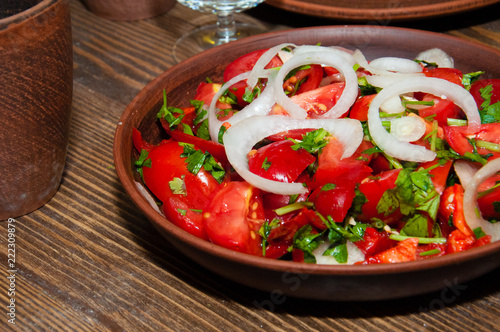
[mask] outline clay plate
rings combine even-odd
[[[365,21],[373,20],[378,22],[383,21],[399,21],[413,19],[427,18],[460,13],[479,8],[498,2],[498,0],[400,0],[396,1],[376,0],[310,0],[306,1],[298,0],[267,0],[266,3],[275,7],[297,13],[320,17],[346,20]]]
[[[412,58],[421,51],[433,47],[440,47],[455,58],[456,66],[466,72],[487,70],[489,77],[500,77],[500,67],[497,62],[500,55],[500,51],[453,37],[434,33],[400,28],[359,26],[336,27],[306,28],[270,33],[252,37],[206,51],[171,68],[152,81],[137,95],[124,112],[116,129],[114,145],[114,156],[117,173],[126,191],[137,206],[165,238],[191,259],[215,273],[239,283],[265,291],[296,297],[337,301],[350,301],[392,299],[425,293],[441,289],[451,282],[462,283],[484,274],[500,266],[500,241],[495,243],[461,253],[408,263],[361,266],[325,266],[272,260],[239,253],[209,243],[189,234],[173,225],[159,213],[146,197],[144,188],[140,184],[133,163],[137,156],[132,143],[132,128],[137,127],[147,141],[156,142],[165,137],[155,117],[162,103],[162,89],[166,90],[170,106],[187,107],[189,99],[193,97],[197,85],[208,77],[215,81],[220,80],[224,68],[230,61],[248,52],[286,42],[306,44],[338,45],[352,49],[359,48],[371,59],[382,56],[398,56]]]

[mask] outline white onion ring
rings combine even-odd
[[[376,87],[383,88],[384,88],[390,85],[398,82],[403,79],[421,77],[425,77],[422,73],[410,74],[391,73],[393,74],[389,75],[371,75],[366,76],[368,83]]]
[[[247,86],[251,91],[255,87],[258,82],[258,79],[262,77],[266,77],[265,72],[265,68],[273,58],[276,55],[280,52],[283,48],[296,45],[289,43],[283,43],[272,47],[262,54],[253,67],[247,80]]]
[[[262,116],[256,115],[245,119],[228,128],[223,137],[223,141],[229,162],[241,177],[254,186],[268,192],[285,195],[299,194],[307,192],[302,183],[287,183],[265,179],[249,171],[247,156],[256,143],[271,135],[293,129],[317,129],[322,128],[326,130],[338,139],[344,145],[344,151],[342,158],[349,157],[354,153],[361,143],[363,139],[363,130],[361,124],[358,120],[348,119],[330,119],[324,120],[314,119],[300,120],[278,115]]]
[[[466,115],[468,120],[468,128],[469,132],[477,132],[480,125],[480,118],[476,103],[468,91],[458,85],[442,79],[427,77],[419,77],[402,80],[383,89],[378,93],[371,103],[368,112],[368,124],[371,136],[376,144],[387,154],[397,159],[417,162],[421,162],[434,160],[436,153],[429,150],[422,146],[413,145],[407,142],[402,142],[386,131],[382,124],[379,113],[379,109],[382,103],[389,98],[395,95],[400,95],[405,93],[419,91],[433,94],[439,96],[444,95],[462,109]]]
[[[391,134],[395,136],[399,141],[408,142],[413,142],[419,139],[425,134],[426,130],[426,126],[422,119],[418,117],[412,116],[406,116],[391,120]]]
[[[473,177],[474,175],[482,166],[478,163],[465,160],[456,160],[453,164],[454,169],[461,183],[463,188],[466,189],[469,183]]]
[[[422,72],[422,66],[416,62],[412,60],[398,57],[382,57],[372,60],[369,64],[370,68],[373,68],[392,72],[405,73],[417,73]]]
[[[489,162],[478,170],[464,188],[464,197],[463,208],[465,219],[469,227],[473,229],[480,227],[487,235],[491,235],[491,242],[500,240],[500,223],[493,224],[482,218],[482,216],[476,214],[477,204],[477,191],[480,184],[493,175],[500,171],[500,157]]]
[[[402,104],[400,96],[396,95],[394,95],[383,102],[380,108],[383,111],[389,114],[397,114],[402,112],[406,109],[405,108]]]
[[[278,73],[275,83],[275,90],[276,102],[284,108],[288,114],[297,119],[305,119],[308,115],[306,111],[292,101],[285,93],[282,86],[285,77],[290,71],[302,65],[311,64],[319,64],[333,66],[345,77],[345,87],[336,104],[329,110],[318,118],[337,118],[348,111],[357,98],[358,92],[358,84],[356,74],[354,70],[349,64],[345,62],[344,57],[334,52],[304,52],[296,55],[284,64]]]
[[[216,108],[216,104],[219,99],[224,93],[225,91],[235,84],[248,78],[251,72],[245,72],[234,77],[227,82],[223,84],[214,96],[209,107],[208,111],[209,133],[212,140],[216,142],[218,141],[218,136],[219,130],[223,123],[217,119],[217,115],[216,114],[217,110]]]
[[[348,53],[346,49],[343,49],[335,47],[331,47],[315,45],[301,45],[303,46],[299,46],[293,51],[294,55],[297,55],[305,53],[316,52],[328,52],[330,53],[339,55],[343,57],[346,62],[348,62],[351,67],[355,65],[357,63],[351,53]]]
[[[419,60],[425,61],[429,63],[435,63],[441,68],[454,68],[454,59],[442,50],[438,48],[434,48],[422,52],[418,54],[414,59]]]

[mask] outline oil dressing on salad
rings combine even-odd
[[[144,141],[138,129],[133,132],[134,145],[138,152],[136,167],[146,186],[161,204],[161,210],[168,220],[195,236],[232,250],[268,258],[320,264],[370,264],[406,262],[456,253],[500,240],[500,93],[500,79],[485,79],[485,72],[464,73],[454,67],[453,59],[439,49],[425,50],[413,59],[383,57],[368,61],[361,51],[315,45],[296,45],[287,43],[249,53],[235,60],[226,67],[222,82],[205,81],[199,84],[193,99],[181,107],[168,104],[166,94],[157,118],[170,138],[156,145]]]

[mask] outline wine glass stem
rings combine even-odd
[[[223,39],[228,40],[236,34],[236,25],[233,13],[231,12],[222,12],[217,14],[218,18],[217,25],[217,34],[219,38]]]

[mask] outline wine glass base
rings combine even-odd
[[[217,33],[217,25],[215,24],[198,28],[184,35],[177,40],[173,48],[173,54],[176,62],[180,62],[210,48],[250,36],[266,32],[265,29],[256,25],[248,23],[236,23],[236,34],[228,37],[220,37]]]

